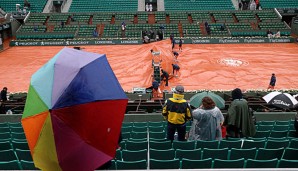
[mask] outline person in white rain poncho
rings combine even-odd
[[[193,111],[193,121],[192,126],[189,133],[189,137],[188,140],[221,140],[222,138],[221,126],[224,120],[224,119],[223,115],[218,107],[216,107],[214,101],[209,97],[205,97],[202,99],[202,103],[201,107]]]

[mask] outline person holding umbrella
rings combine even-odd
[[[252,115],[249,110],[248,103],[243,97],[242,91],[238,88],[237,88],[232,91],[232,98],[233,100],[228,109],[227,116],[226,121],[225,119],[225,124],[227,127],[227,136],[232,137],[238,138],[243,137],[253,137],[257,131],[253,122]]]
[[[276,77],[274,73],[272,73],[272,74],[269,85],[267,89],[267,90],[272,89],[273,91],[276,83]]]
[[[192,126],[190,130],[189,136],[188,140],[221,140],[222,138],[222,134],[221,125],[223,124],[224,120],[224,119],[223,115],[218,107],[216,107],[215,102],[209,97],[207,96],[202,99],[202,105],[197,109],[193,111],[192,115],[193,119]]]
[[[188,103],[184,98],[184,87],[180,85],[177,85],[174,90],[173,97],[174,98],[169,98],[165,103],[165,105],[162,112],[163,117],[167,120],[168,124],[167,129],[167,139],[173,141],[176,130],[177,130],[178,134],[178,141],[185,141],[186,129],[186,122],[191,119],[191,111],[190,107]]]

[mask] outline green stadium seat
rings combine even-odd
[[[242,144],[242,140],[234,141],[225,140],[221,140],[219,143],[219,149],[226,148],[230,148],[228,149],[235,148],[241,148]]]
[[[203,151],[202,159],[206,159],[209,158],[216,159],[214,158],[218,159],[227,160],[228,158],[229,149],[228,148],[218,149],[210,149],[204,148]]]
[[[172,148],[172,144],[171,141],[150,141],[149,143],[149,147],[150,149],[163,150],[167,150]]]
[[[30,150],[25,150],[15,149],[15,151],[19,161],[23,160],[28,161],[33,161]]]
[[[270,136],[270,131],[256,131],[256,133],[254,137],[255,138],[262,138],[266,137],[266,138]]]
[[[258,125],[258,131],[271,131],[273,129],[273,125]]]
[[[176,151],[178,149],[187,150],[191,150],[195,149],[195,141],[173,141],[173,147]]]
[[[0,139],[11,139],[11,135],[10,132],[4,132],[0,133]]]
[[[210,158],[206,158],[208,159],[198,160],[182,159],[181,165],[181,169],[208,169],[212,168],[212,159]]]
[[[286,148],[284,151],[283,156],[282,154],[282,159],[291,160],[298,160],[298,154],[297,156],[298,152],[298,149],[294,148]]]
[[[289,146],[290,148],[294,148],[298,149],[298,139],[291,139]]]
[[[276,159],[274,158],[280,159],[282,157],[284,150],[284,148],[270,149],[259,148],[257,152],[256,159],[259,160],[267,160]]]
[[[0,161],[8,161],[17,160],[17,156],[16,155],[12,149],[8,150],[1,150],[0,153]]]
[[[125,161],[130,161],[143,160],[147,160],[147,149],[144,150],[134,151],[127,150],[123,150],[122,153],[122,160]]]
[[[131,126],[127,127],[122,127],[121,130],[122,133],[128,133],[132,132],[133,128],[134,127]],[[122,136],[123,136],[123,135],[122,134]],[[130,137],[129,136],[129,138],[130,138]]]
[[[258,148],[265,148],[266,139],[265,141],[265,139],[263,140],[244,140],[243,142],[242,149],[246,149],[255,148],[253,147]]]
[[[6,127],[0,127],[0,134],[8,132],[9,133],[10,132],[10,128],[8,126]]]
[[[149,134],[149,138],[153,139],[157,139],[164,140],[166,139],[166,132],[162,131],[164,132],[151,132],[150,130]]]
[[[247,159],[245,168],[276,168],[278,163],[278,159],[265,160],[261,160]]]
[[[12,147],[10,141],[2,141],[4,142],[0,142],[0,151],[4,150],[8,150],[12,149]]]
[[[243,158],[235,160],[228,160],[214,159],[213,169],[214,168],[243,168],[244,166],[245,159]]]
[[[20,165],[18,160],[13,160],[9,161],[0,161],[0,166],[1,170],[22,170],[21,166]]]
[[[131,138],[136,139],[147,139],[147,131],[145,132],[134,132],[134,130],[131,134]]]
[[[164,127],[165,126],[165,122],[161,121],[159,122],[148,122],[148,126],[151,127],[160,127],[160,126]]]
[[[281,147],[285,148],[289,146],[289,140],[271,140],[269,139],[266,144],[266,147],[264,148],[269,149],[274,149],[281,148]]]
[[[122,160],[122,150],[118,149],[117,148],[116,153],[114,159],[117,160]],[[122,149],[122,148],[121,147],[121,149]]]
[[[180,163],[179,159],[165,160],[160,160],[150,159],[150,169],[179,169],[180,167]]]
[[[272,130],[270,134],[270,135],[269,139],[270,137],[277,138],[283,138],[288,136],[288,131],[278,131]]]
[[[161,160],[171,160],[175,158],[175,151],[174,149],[162,150],[150,149],[150,159]]]
[[[298,168],[298,160],[291,160],[281,159],[279,162],[278,168]]]
[[[12,140],[17,139],[26,139],[26,137],[24,133],[13,133],[12,131],[11,136]]]
[[[148,148],[148,142],[146,141],[134,142],[136,141],[127,141],[126,144],[126,150],[136,151],[139,150],[143,150]]]
[[[255,159],[257,150],[255,149],[257,148],[245,149],[238,149],[232,148],[230,151],[230,155],[229,159],[231,160],[235,160],[243,158],[246,159]]]
[[[122,137],[123,140],[128,139],[132,138],[131,137],[131,133],[129,132],[123,132],[121,133]]]
[[[196,148],[201,148],[201,149],[205,148],[214,149],[218,149],[219,141],[215,140],[216,141],[207,141],[200,140],[196,141]]]
[[[134,125],[133,130],[133,132],[139,132],[137,133],[142,132],[147,132],[147,126],[143,127],[135,127]]]
[[[148,128],[149,132],[164,132],[165,131],[164,126],[149,126]]]
[[[138,161],[118,161],[116,162],[116,166],[117,170],[146,170],[147,168],[147,164],[146,160],[140,160]]]
[[[180,159],[181,161],[183,157],[185,159],[196,160],[200,160],[202,159],[201,155],[202,157],[202,153],[201,149],[186,150],[182,149],[176,149],[176,158]]]

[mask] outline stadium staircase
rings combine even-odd
[[[155,14],[148,14],[148,24],[155,24]]]

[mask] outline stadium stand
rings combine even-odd
[[[214,1],[210,0],[194,1],[173,0],[172,0],[165,0],[165,10],[168,11],[185,11],[204,10],[232,10],[235,8],[230,0],[224,0]]]
[[[24,5],[24,0],[1,0],[1,7],[4,11],[9,12],[15,12],[16,10],[16,4],[20,4],[20,8],[23,9]],[[47,1],[48,0],[30,0],[30,11],[33,12],[42,12],[45,5],[46,5]]]
[[[279,8],[298,8],[298,1],[294,0],[262,0],[261,5],[262,9],[266,9]]]
[[[100,4],[98,1],[92,0],[94,1],[84,0],[73,0],[70,8],[69,12],[93,12],[97,11],[112,12],[121,11],[123,12],[128,11],[126,12],[133,11],[137,11],[138,3],[138,1],[137,0],[125,1],[111,0],[107,1],[100,1]]]

